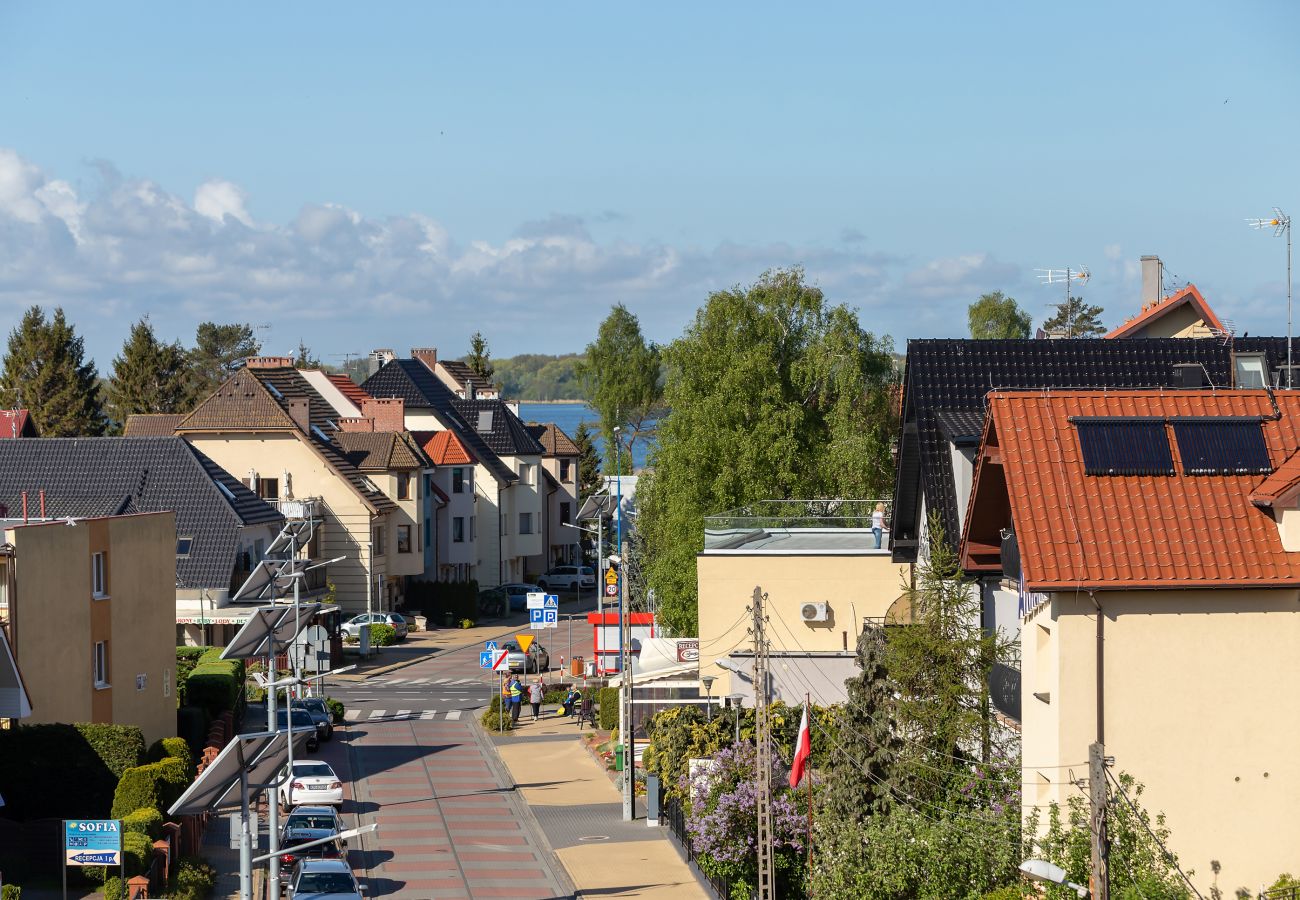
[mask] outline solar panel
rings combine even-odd
[[[1270,473],[1273,469],[1266,446],[1259,417],[1206,416],[1202,417],[1176,417],[1171,419],[1185,475],[1253,475]]]
[[[1071,417],[1078,434],[1086,475],[1108,476],[1160,475],[1169,476],[1175,474],[1170,448],[1163,418],[1154,417]]]

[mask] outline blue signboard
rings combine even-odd
[[[545,620],[544,613],[547,612],[543,609],[530,609],[529,611],[530,624],[542,624]]]
[[[546,609],[558,610],[559,602],[558,595],[553,594],[549,594],[545,596],[544,607]]]
[[[549,627],[558,627],[558,610],[554,609],[543,609],[544,617],[543,622]]]
[[[491,651],[481,651],[479,655],[479,664],[481,669],[490,669],[493,665],[493,658],[495,654]]]
[[[77,866],[100,865],[121,866],[121,820],[64,820],[65,844],[65,865]]]

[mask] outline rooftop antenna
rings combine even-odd
[[[1090,270],[1085,265],[1075,268],[1056,268],[1036,269],[1037,276],[1042,284],[1048,285],[1061,283],[1065,284],[1066,303],[1067,309],[1072,303],[1071,283],[1076,281],[1083,285],[1091,278]]]
[[[1267,218],[1246,219],[1247,223],[1257,229],[1272,228],[1274,237],[1285,235],[1286,239],[1287,294],[1287,371],[1286,386],[1289,391],[1293,386],[1292,357],[1292,264],[1291,219],[1279,207],[1273,207],[1273,217]]]

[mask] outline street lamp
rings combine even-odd
[[[735,717],[735,730],[734,745],[738,746],[740,743],[740,730],[741,712],[743,705],[744,695],[739,693],[729,695]]]
[[[1067,874],[1064,869],[1047,861],[1036,859],[1030,859],[1021,863],[1019,869],[1032,880],[1041,881],[1060,885],[1074,890],[1079,898],[1087,898],[1089,894],[1088,888],[1067,880]]]
[[[707,715],[707,721],[711,722],[711,689],[712,685],[716,679],[716,676],[708,675],[700,677],[706,691]]]

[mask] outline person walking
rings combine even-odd
[[[545,689],[540,675],[533,684],[529,685],[528,690],[529,701],[532,707],[533,721],[537,722],[541,715],[541,708],[545,693]]]
[[[882,549],[883,533],[886,530],[884,522],[886,509],[884,502],[877,502],[875,509],[871,517],[871,530],[875,539],[875,549]]]
[[[509,686],[510,694],[510,711],[512,727],[516,727],[521,713],[523,697],[523,686],[517,676],[513,676]]]

